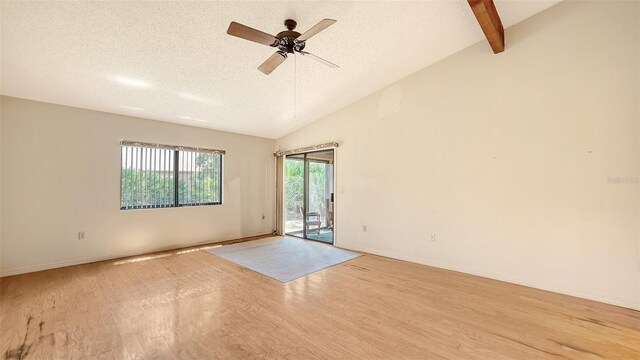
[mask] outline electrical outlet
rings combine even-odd
[[[84,240],[86,235],[87,234],[83,231],[79,231],[81,232],[78,232],[78,240]]]
[[[436,235],[435,233],[431,233],[430,236],[430,241],[436,241]]]
[[[362,231],[365,232],[367,232],[367,225],[363,225],[362,227]]]

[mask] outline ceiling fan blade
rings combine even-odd
[[[279,52],[276,52],[272,55],[264,62],[257,68],[266,75],[268,75],[281,64],[286,60],[286,56]]]
[[[298,41],[305,41],[315,35],[332,25],[337,22],[337,20],[331,19],[323,19],[318,23],[297,38]]]
[[[236,22],[231,22],[227,30],[227,34],[258,43],[274,47],[278,45],[279,39],[274,36],[250,27],[240,24]]]
[[[339,68],[339,66],[329,61],[319,57],[315,55],[305,51],[300,51],[299,53],[304,56],[307,56],[329,67],[335,68]]]

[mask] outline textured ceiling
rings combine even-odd
[[[428,1],[326,2],[322,1],[190,2],[33,2],[1,1],[2,38],[1,93],[6,95],[115,113],[272,138],[279,137],[361,98],[395,81],[483,39],[483,35],[466,1]],[[274,52],[272,48],[226,35],[227,25],[233,20],[272,34],[284,30],[283,21],[293,17],[298,23],[298,31],[303,32],[323,18],[337,18],[337,23],[307,42],[306,50],[340,65],[339,69],[331,69],[305,57],[291,57],[268,77],[255,68]],[[505,28],[537,13],[559,1],[496,1]],[[487,44],[487,56],[492,56]]]

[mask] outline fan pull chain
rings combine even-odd
[[[296,118],[296,109],[297,87],[297,57],[294,52],[294,85],[294,90],[293,109],[293,116],[295,120]]]

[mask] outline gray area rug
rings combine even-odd
[[[316,242],[285,237],[270,238],[239,243],[205,250],[210,253],[277,280],[284,283],[361,256],[362,254],[349,251]]]

